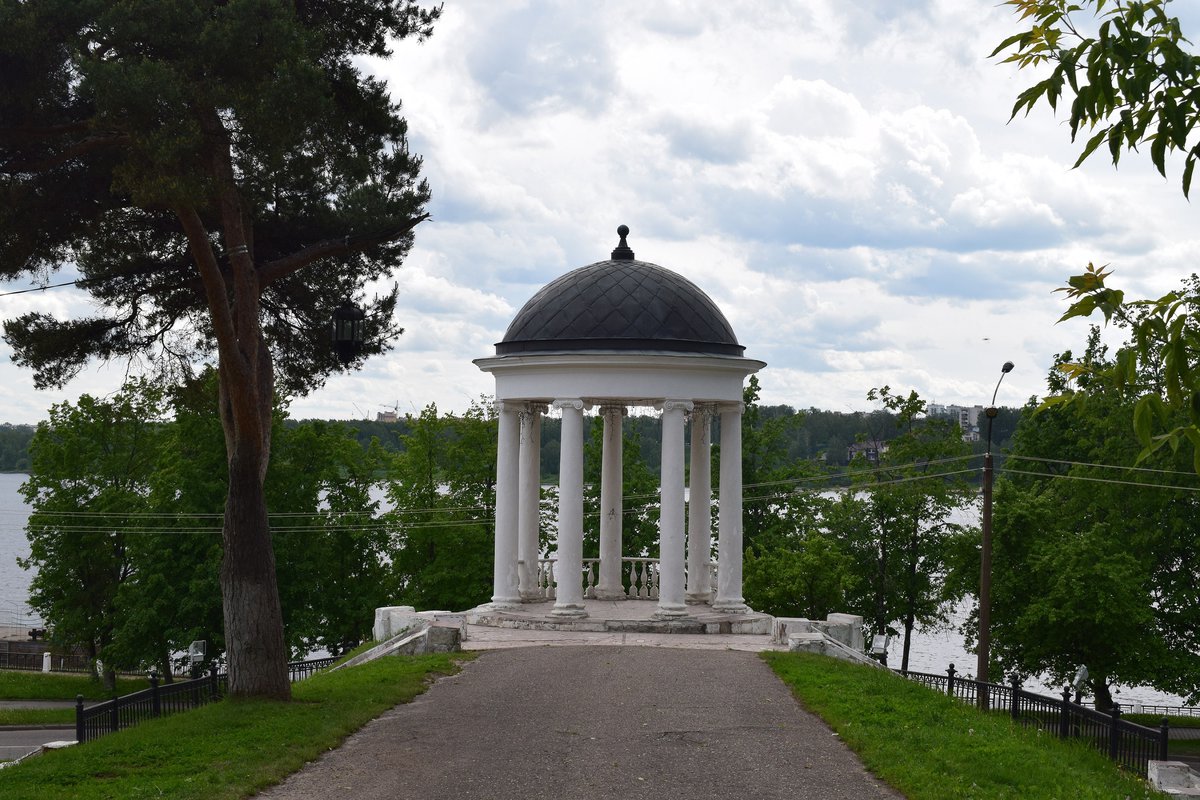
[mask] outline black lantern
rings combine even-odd
[[[341,364],[349,364],[362,350],[364,341],[365,313],[348,300],[334,310],[331,326],[331,336],[333,348]]]

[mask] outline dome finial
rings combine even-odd
[[[629,233],[629,227],[623,224],[618,227],[617,232],[620,238],[618,246],[611,252],[611,260],[634,260],[634,253],[629,247],[627,243],[626,238]]]

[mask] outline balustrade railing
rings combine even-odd
[[[621,561],[622,590],[627,599],[659,600],[660,560],[656,558],[638,557],[623,557]],[[538,559],[534,574],[534,599],[552,600],[556,598],[554,571],[556,567],[556,558]],[[581,576],[583,598],[588,599],[595,598],[599,579],[600,559],[585,557],[582,561]],[[716,590],[716,562],[710,562],[708,566],[708,579],[714,595]],[[520,567],[524,568],[524,562],[519,562]]]
[[[1139,775],[1146,775],[1149,760],[1166,760],[1169,734],[1168,722],[1165,716],[1159,729],[1139,725],[1122,719],[1120,705],[1115,703],[1111,712],[1104,713],[1071,701],[1069,688],[1064,690],[1061,698],[1053,698],[1023,690],[1015,677],[1010,685],[991,684],[957,676],[951,664],[946,675],[912,672],[903,673],[908,679],[985,710],[1007,711],[1015,722],[1027,727],[1035,727],[1063,738],[1076,738],[1087,742],[1116,762]]]

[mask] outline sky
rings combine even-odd
[[[1067,305],[1054,290],[1090,262],[1111,265],[1114,284],[1132,296],[1158,296],[1190,274],[1200,240],[1192,210],[1180,191],[1180,163],[1169,159],[1166,180],[1140,155],[1126,154],[1118,171],[1101,152],[1077,170],[1066,123],[1043,107],[1009,122],[1015,97],[1038,78],[987,56],[1002,39],[1018,30],[1018,20],[995,0],[849,0],[680,2],[446,0],[443,17],[427,43],[397,42],[392,58],[362,66],[387,81],[409,124],[409,149],[422,155],[433,198],[411,253],[391,279],[401,287],[397,321],[407,329],[392,351],[290,405],[293,417],[360,419],[388,409],[415,414],[432,402],[442,411],[461,411],[494,387],[471,360],[491,355],[517,311],[545,283],[575,268],[608,258],[624,223],[637,258],[680,272],[715,300],[751,357],[769,364],[759,373],[763,403],[846,411],[872,409],[868,390],[885,385],[943,404],[988,405],[1005,360],[1016,364],[999,388],[997,404],[1019,405],[1042,392],[1055,353],[1083,348],[1088,322],[1055,323]],[[10,349],[0,343],[0,421],[35,423],[52,403],[114,391],[127,373],[125,363],[94,366],[62,390],[36,391],[30,372],[9,363]],[[0,318],[36,309],[64,315],[89,310],[87,297],[73,289],[0,296]],[[1200,31],[1200,10],[1176,4],[1186,31]]]

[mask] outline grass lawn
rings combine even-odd
[[[100,701],[110,699],[112,695],[98,682],[83,674],[65,673],[49,673],[15,670],[0,670],[0,700],[24,700],[29,699],[52,700],[74,700],[81,693],[87,701]],[[148,680],[144,678],[117,677],[116,694],[122,695],[148,688]]]
[[[386,658],[341,671],[319,674],[293,686],[294,701],[227,700],[142,725],[61,751],[42,755],[0,772],[0,796],[32,800],[69,797],[84,800],[104,798],[242,798],[275,783],[338,744],[358,728],[386,710],[423,692],[431,676],[457,671],[456,661],[470,656],[440,654],[406,658]]]
[[[1017,726],[1004,716],[989,715],[885,671],[803,653],[763,653],[764,658],[793,691],[804,707],[822,717],[872,772],[913,800],[1135,800],[1164,797],[1082,744],[1064,741]]]
[[[0,726],[70,725],[75,725],[75,710],[70,708],[58,709],[8,709],[0,708]]]

